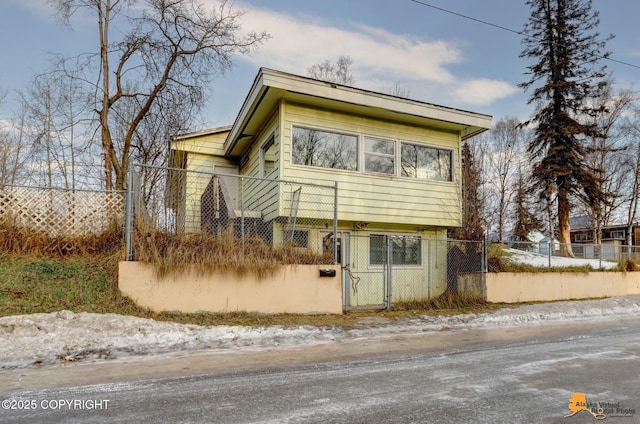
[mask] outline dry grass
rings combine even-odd
[[[255,236],[246,237],[244,247],[241,240],[228,233],[220,237],[204,233],[170,235],[157,231],[136,235],[136,247],[135,256],[137,260],[154,264],[155,270],[159,277],[163,277],[171,273],[179,273],[185,270],[190,266],[194,266],[197,273],[205,274],[216,271],[230,272],[238,274],[253,273],[262,278],[274,272],[280,264],[329,264],[333,263],[332,257],[315,254],[304,249],[300,249],[292,245],[275,248],[259,237]]]
[[[495,307],[475,298],[450,295],[424,302],[404,302],[395,305],[392,311],[362,311],[331,315],[281,314],[265,315],[241,312],[184,314],[180,313],[156,313],[138,306],[120,293],[117,287],[118,262],[124,257],[123,235],[120,226],[114,225],[112,229],[99,236],[72,238],[53,237],[26,229],[20,229],[0,223],[0,316],[52,312],[65,309],[77,312],[110,313],[201,325],[281,325],[286,326],[303,325],[351,327],[357,325],[361,317],[380,316],[393,320],[417,314],[432,314],[482,312]],[[147,234],[136,242],[140,249],[135,252],[138,259],[156,263],[158,272],[177,272],[194,263],[199,271],[223,270],[237,272],[255,272],[264,276],[274,270],[278,264],[305,264],[332,263],[332,258],[313,254],[290,245],[276,250],[259,238],[246,239],[244,252],[241,243],[230,235],[220,238],[204,234],[187,235],[173,237],[157,232]]]
[[[424,315],[448,314],[474,312],[478,313],[499,307],[471,298],[451,296],[427,302],[405,302],[394,305],[394,309],[389,311],[360,311],[343,314],[310,315],[302,314],[259,314],[243,312],[213,313],[157,313],[140,307],[119,292],[116,282],[117,261],[113,261],[110,255],[69,255],[57,258],[8,254],[0,254],[0,316],[53,312],[65,309],[75,312],[113,313],[165,321],[208,326],[218,325],[265,326],[274,325],[291,326],[306,325],[349,328],[359,325],[359,320],[363,317],[378,316],[393,320],[417,314]]]
[[[85,255],[89,254],[98,255],[109,254],[115,252],[122,252],[123,244],[123,233],[121,224],[115,222],[104,232],[99,235],[91,235],[80,237],[68,237],[64,236],[54,237],[42,232],[23,227],[17,227],[5,221],[0,221],[0,253],[55,257],[66,257],[70,255]]]
[[[413,311],[448,311],[455,310],[460,313],[471,310],[476,311],[493,309],[492,304],[486,301],[480,296],[461,293],[446,292],[435,298],[427,300],[410,301],[394,303],[394,309],[398,310]]]

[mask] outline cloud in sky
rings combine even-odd
[[[458,81],[457,86],[453,91],[455,99],[474,105],[488,105],[492,100],[507,97],[519,91],[517,87],[509,83],[502,81],[481,78],[467,81]]]
[[[362,23],[351,23],[343,27],[338,27],[317,17],[301,14],[282,13],[245,4],[241,6],[246,12],[242,19],[243,29],[266,30],[272,37],[249,56],[240,58],[258,67],[263,66],[298,74],[305,75],[309,66],[327,60],[334,62],[340,55],[350,56],[353,60],[352,70],[358,87],[388,93],[396,83],[410,93],[410,97],[420,100],[441,102],[452,99],[459,103],[470,105],[486,105],[515,93],[518,89],[508,82],[486,78],[468,79],[457,77],[448,66],[464,64],[464,52],[453,42],[445,40],[430,40],[410,35],[393,33],[384,29],[371,27]]]

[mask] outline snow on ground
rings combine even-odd
[[[468,314],[445,316],[411,316],[394,321],[379,317],[365,317],[353,328],[349,329],[308,326],[285,327],[281,326],[257,327],[223,326],[202,327],[113,314],[75,313],[63,310],[55,313],[0,317],[0,369],[100,358],[115,358],[192,351],[256,350],[284,346],[308,345],[368,337],[383,338],[448,329],[461,329],[479,327],[533,325],[549,322],[640,315],[640,295],[597,300],[560,302],[513,307],[480,314]],[[509,249],[511,260],[542,266],[548,266],[548,256]],[[552,257],[552,266],[564,266],[590,264],[594,269],[600,267],[600,261]],[[616,264],[602,261],[602,267],[615,267]]]
[[[304,326],[284,327],[280,326],[258,327],[214,326],[206,327],[173,323],[113,314],[75,313],[65,310],[55,313],[0,317],[0,368],[10,368],[88,359],[113,358],[163,354],[170,352],[248,350],[270,349],[279,346],[308,345],[368,337],[382,338],[447,329],[460,329],[481,327],[534,325],[543,323],[600,318],[618,318],[640,314],[640,296],[627,296],[599,300],[559,302],[506,308],[486,313],[443,316],[414,316],[396,320],[364,318],[360,324],[350,329]]]
[[[613,269],[618,266],[617,262],[611,262],[606,260],[573,258],[568,258],[556,256],[551,256],[551,267],[564,267],[589,265],[593,269]],[[509,248],[503,250],[508,255],[508,259],[514,262],[528,264],[538,267],[549,267],[549,255]]]

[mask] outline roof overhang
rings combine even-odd
[[[261,67],[225,142],[225,154],[231,156],[240,156],[249,148],[254,136],[279,103],[284,100],[332,110],[418,126],[424,126],[460,134],[462,141],[490,129],[492,116],[398,97],[322,81]]]

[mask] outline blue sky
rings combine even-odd
[[[243,29],[266,30],[272,37],[250,56],[236,58],[232,72],[216,80],[206,112],[206,127],[231,124],[260,66],[304,75],[312,64],[327,60],[334,61],[340,54],[352,57],[357,87],[388,93],[396,83],[409,93],[409,98],[493,115],[495,119],[507,116],[528,117],[532,108],[526,104],[528,95],[515,85],[525,80],[526,60],[518,57],[523,47],[517,34],[452,15],[408,0],[236,0],[235,6],[245,10]],[[73,31],[55,22],[45,0],[0,0],[0,53],[3,59],[0,69],[0,88],[8,91],[8,99],[0,110],[0,118],[11,115],[16,90],[24,89],[34,74],[45,71],[52,54],[74,55],[96,50],[95,19],[80,17],[73,21]],[[601,13],[600,33],[617,35],[608,45],[614,59],[640,66],[639,32],[636,19],[640,11],[640,2],[601,0],[593,0],[593,7]],[[521,30],[531,12],[522,0],[423,0],[427,3],[515,30]],[[632,88],[640,75],[640,68],[607,62],[619,88]]]

